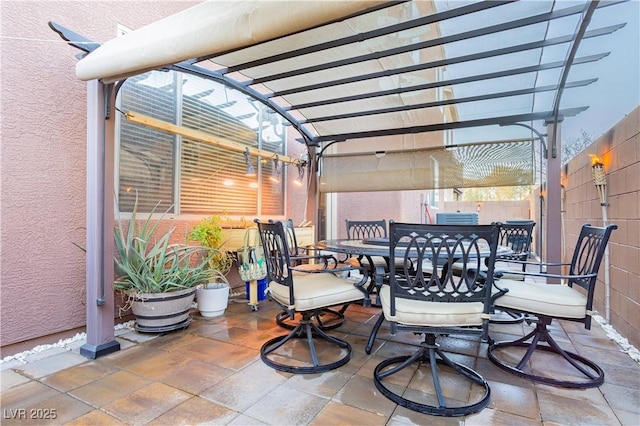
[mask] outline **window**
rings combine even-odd
[[[127,79],[119,92],[119,110],[132,111],[175,124],[203,131],[222,141],[256,147],[273,153],[273,158],[250,158],[257,172],[257,178],[246,176],[247,166],[243,154],[223,148],[146,127],[120,119],[118,186],[119,207],[122,212],[131,212],[137,194],[140,211],[150,212],[159,202],[158,212],[171,208],[174,214],[226,214],[231,216],[284,215],[284,179],[275,182],[268,178],[273,174],[276,156],[285,154],[285,128],[280,116],[262,104],[218,83],[198,77],[174,72],[153,72]]]

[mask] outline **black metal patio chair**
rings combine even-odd
[[[282,221],[287,237],[291,263],[298,270],[297,274],[305,274],[299,270],[327,269],[345,267],[346,265],[338,262],[337,258],[333,254],[323,253],[318,253],[316,249],[305,247],[300,247],[298,244],[294,224],[292,219]],[[344,313],[348,305],[344,305],[340,310],[336,310],[328,308],[323,309],[320,314],[314,317],[318,327],[325,331],[336,329],[345,323]],[[280,326],[291,330],[296,327],[300,314],[291,319],[290,312],[284,311],[276,315],[276,323]]]
[[[524,280],[523,276],[518,274],[510,274],[511,271],[517,271],[521,272],[526,270],[526,262],[531,254],[530,250],[535,222],[530,220],[529,222],[511,223],[502,223],[498,245],[507,247],[511,250],[508,254],[496,255],[495,275],[499,278],[503,278],[519,280]],[[454,271],[459,272],[462,267],[461,262],[456,262],[453,266]],[[519,265],[509,265],[509,261],[518,261]],[[483,273],[488,269],[486,264],[482,266]]]
[[[387,238],[387,227],[386,220],[358,221],[346,219],[347,238],[349,239],[356,240],[372,238]],[[375,256],[358,256],[358,262],[368,270],[374,270],[377,265],[388,269],[388,259]]]
[[[494,274],[496,278],[501,278],[517,280],[524,280],[524,276],[518,273],[526,270],[526,262],[529,257],[533,231],[535,224],[534,220],[525,222],[509,223],[508,222],[501,225],[499,240],[498,245],[506,247],[510,249],[509,254],[496,255],[496,264],[494,268]],[[508,310],[496,310],[494,306],[491,322],[495,323],[510,324],[522,322],[525,319],[525,315],[521,313],[515,313]],[[464,266],[459,262],[457,262],[453,265],[454,273],[459,274]],[[482,273],[486,273],[487,269],[486,261],[481,268]],[[517,261],[522,264],[514,265],[511,261]]]
[[[296,269],[291,262],[287,233],[282,222],[264,223],[256,219],[264,250],[269,282],[268,289],[269,297],[279,305],[293,318],[297,312],[302,318],[289,334],[271,339],[264,343],[260,349],[261,359],[271,367],[285,372],[306,374],[311,373],[319,373],[340,367],[350,360],[352,349],[349,343],[330,335],[316,325],[314,318],[321,314],[324,309],[361,300],[365,306],[369,306],[369,296],[364,286],[369,277],[364,272],[359,282],[354,282],[341,276],[342,272],[357,269],[352,267],[342,268],[303,270]],[[292,344],[295,339],[303,339],[307,344],[309,360],[290,359],[291,353],[300,354],[300,347]],[[294,346],[286,348],[290,351],[283,350],[289,342]],[[315,348],[321,343],[321,352]]]
[[[527,322],[535,322],[535,329],[523,337],[513,341],[491,342],[488,349],[488,357],[497,366],[515,375],[544,384],[570,388],[588,388],[600,386],[604,381],[604,372],[596,363],[582,356],[564,349],[553,337],[547,327],[556,319],[583,323],[586,329],[590,329],[593,300],[600,264],[611,233],[618,226],[596,227],[586,224],[581,229],[570,264],[563,263],[557,264],[543,263],[542,267],[559,266],[568,266],[568,274],[561,274],[522,272],[522,276],[541,277],[555,281],[558,284],[543,284],[504,279],[497,280],[494,284],[503,294],[495,299],[495,307],[528,314]],[[540,359],[536,362],[536,352],[540,358],[542,352],[554,354],[567,361],[567,367],[573,367],[560,377],[556,368],[553,372],[547,370],[548,360]],[[533,263],[536,267],[541,264]]]
[[[487,339],[491,294],[493,263],[495,259],[500,225],[439,225],[390,223],[390,258],[394,266],[397,259],[404,259],[403,268],[395,267],[389,275],[389,285],[382,285],[380,295],[383,313],[379,321],[388,320],[393,334],[399,329],[424,336],[424,341],[413,355],[392,357],[381,362],[374,368],[374,383],[382,394],[394,402],[409,409],[423,413],[442,416],[462,416],[477,412],[486,407],[490,398],[490,387],[481,375],[472,369],[453,360],[440,349],[437,339],[440,335],[479,334],[483,340]],[[429,270],[423,270],[423,260],[440,259],[449,266],[460,258],[474,258],[478,260],[486,255],[490,258],[488,277],[484,278],[476,266],[460,276],[454,275],[449,267],[444,274],[435,265]],[[406,390],[390,377],[396,374],[416,380],[423,380],[430,375],[433,383],[433,395]],[[410,383],[406,386],[415,389],[428,387],[430,385]],[[446,386],[441,385],[442,374],[446,374],[446,381],[456,381]],[[463,391],[453,395],[451,389],[459,390],[462,386]],[[460,394],[465,394],[465,401],[458,400]]]
[[[352,240],[383,239],[387,239],[387,224],[385,219],[380,220],[364,221],[346,220],[347,237]],[[379,287],[384,282],[383,275],[389,272],[389,258],[387,257],[360,255],[357,259],[359,265],[363,266],[372,278],[368,289],[371,294],[377,294]]]

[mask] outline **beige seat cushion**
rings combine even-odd
[[[352,282],[343,278],[338,277],[331,273],[311,273],[300,275],[296,273],[293,277],[294,281],[294,293],[295,303],[294,307],[296,311],[305,311],[342,304],[359,300],[364,299],[364,293],[354,286]],[[273,282],[269,284],[268,290],[272,297],[280,303],[289,306],[289,287]]]
[[[531,283],[519,281],[501,279],[496,281],[496,285],[501,288],[508,288],[509,292],[495,300],[496,307],[507,308],[519,311],[555,317],[570,318],[580,319],[586,317],[586,297],[579,292],[566,285]]]
[[[430,302],[396,298],[396,311],[395,316],[391,316],[390,311],[390,287],[387,285],[383,285],[380,291],[380,298],[384,315],[387,320],[409,325],[440,326],[481,326],[483,314],[483,303],[479,302],[462,303]]]
[[[386,271],[387,265],[387,261],[385,257],[379,256],[371,256],[371,260],[373,261],[373,267],[383,267]],[[404,258],[396,258],[395,261],[396,268],[401,268],[404,264]],[[367,258],[363,258],[361,262],[362,262],[362,266],[366,267],[370,266]]]
[[[520,281],[524,281],[525,276],[522,275],[509,273],[513,271],[518,272],[522,272],[522,269],[518,267],[510,267],[503,263],[496,263],[495,268],[495,273],[499,273],[502,274],[501,278],[511,280]],[[459,275],[463,268],[462,262],[456,262],[452,264],[452,269],[454,274]],[[484,272],[488,270],[487,266],[482,262],[480,270]],[[471,267],[475,266],[475,262],[471,262]]]

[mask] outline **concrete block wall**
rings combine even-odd
[[[582,153],[570,161],[564,170],[565,200],[564,231],[566,240],[565,251],[565,259],[569,260],[578,234],[582,225],[586,223],[603,226],[603,211],[592,177],[592,162],[589,154],[598,156],[604,164],[607,177],[607,202],[606,213],[609,223],[617,224],[618,228],[612,235],[609,246],[610,258],[609,276],[610,286],[610,324],[635,347],[640,347],[640,106],[600,137]],[[599,274],[594,307],[603,318],[606,314],[604,261]]]

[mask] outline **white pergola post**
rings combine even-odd
[[[120,345],[114,338],[114,294],[113,289],[114,269],[113,264],[114,242],[113,237],[114,215],[113,199],[114,189],[114,117],[107,118],[107,104],[112,105],[112,86],[106,86],[96,80],[87,82],[87,156],[86,189],[86,328],[87,342],[79,349],[82,355],[92,359],[120,350]]]

